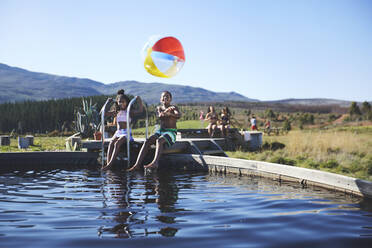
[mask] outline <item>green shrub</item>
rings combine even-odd
[[[320,164],[319,163],[312,160],[307,160],[305,164],[309,166],[307,167],[314,168],[319,168],[320,166]]]
[[[372,158],[369,158],[366,165],[367,174],[370,175],[372,175]]]
[[[283,157],[281,156],[275,156],[277,157],[273,157],[270,161],[270,162],[275,163],[287,165],[291,165],[292,166],[296,165],[296,161],[292,159]]]
[[[265,141],[262,146],[262,149],[265,150],[270,150],[275,151],[279,149],[282,149],[286,146],[282,143],[278,142],[275,141],[270,143],[270,142]]]
[[[339,166],[339,163],[335,160],[329,160],[325,162],[322,162],[320,165],[321,168],[335,168]]]

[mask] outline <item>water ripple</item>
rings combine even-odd
[[[372,202],[343,194],[318,188],[304,188],[297,184],[280,183],[260,178],[225,176],[202,173],[180,174],[156,174],[147,177],[141,173],[105,172],[86,170],[53,170],[51,171],[17,171],[12,173],[0,174],[0,240],[3,247],[27,247],[31,244],[35,247],[100,247],[105,246],[116,247],[145,245],[180,248],[193,246],[218,247],[372,247]]]

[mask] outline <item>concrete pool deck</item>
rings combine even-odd
[[[346,193],[363,197],[372,198],[372,182],[328,172],[280,164],[258,161],[249,160],[225,157],[202,155],[204,156],[189,154],[170,154],[166,157],[168,166],[180,166],[181,160],[184,164],[182,167],[191,169],[199,167],[199,170],[211,171],[224,174],[229,173],[233,173],[238,175],[255,176],[270,178],[277,181],[287,181],[296,182],[304,186],[317,186]]]

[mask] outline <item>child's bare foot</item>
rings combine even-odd
[[[133,171],[139,169],[139,165],[135,164],[135,165],[128,169],[127,170],[128,172]]]
[[[108,164],[107,164],[103,166],[102,165],[101,170],[106,170],[110,168],[112,166]]]
[[[156,169],[158,167],[158,163],[151,163],[143,167],[146,169],[153,168],[151,169]]]

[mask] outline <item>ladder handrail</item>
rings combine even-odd
[[[130,102],[128,105],[127,110],[127,126],[126,130],[127,136],[127,160],[128,168],[130,165],[130,139],[131,135],[130,116],[130,111],[131,107],[137,99],[137,97],[134,97]],[[146,113],[145,126],[146,124],[146,140],[148,137],[148,114],[146,105],[142,102],[142,104]]]
[[[102,160],[101,162],[103,167],[104,165],[104,134],[105,126],[104,122],[105,114],[106,105],[111,102],[112,102],[112,98],[108,98],[101,109],[100,113],[101,115],[101,155]]]
[[[133,104],[137,99],[137,97],[134,97],[130,102],[128,105],[127,110],[127,126],[126,130],[127,134],[127,155],[128,167],[130,164],[130,135],[131,131],[130,122],[130,109]],[[100,112],[101,114],[101,134],[102,132],[101,139],[101,150],[102,166],[104,166],[104,134],[105,126],[104,122],[105,118],[105,113],[106,105],[111,102],[113,101],[110,97],[109,99],[107,99]],[[146,140],[148,137],[148,113],[146,105],[142,102],[142,104],[146,113],[145,125],[146,127]]]

